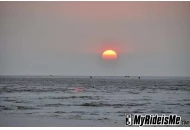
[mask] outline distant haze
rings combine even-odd
[[[190,2],[0,2],[0,75],[50,75],[83,76],[120,76],[124,75],[135,76],[190,76]],[[103,60],[101,56],[106,49],[111,49],[117,52],[118,57],[117,60],[111,61]]]

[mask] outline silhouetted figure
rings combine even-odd
[[[89,77],[92,78],[92,76]]]
[[[140,77],[137,78],[140,79]]]

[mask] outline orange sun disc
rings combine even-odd
[[[117,59],[117,53],[115,51],[111,50],[107,50],[103,52],[102,57],[104,59]]]

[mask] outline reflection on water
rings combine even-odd
[[[72,90],[75,92],[82,92],[83,90],[83,88],[81,88],[77,87]]]
[[[136,78],[114,77],[95,77],[91,78],[83,77],[22,77],[6,77],[0,76],[0,113],[13,114],[21,114],[33,116],[49,116],[58,118],[77,119],[100,120],[107,120],[117,122],[124,121],[124,113],[137,113],[168,114],[172,113],[181,115],[183,119],[190,120],[190,79],[185,77],[179,78],[167,78],[163,77],[157,78],[145,77],[141,77],[141,79]]]

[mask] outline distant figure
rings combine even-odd
[[[92,76],[89,77],[92,78]]]
[[[140,79],[140,77],[137,78]]]
[[[129,76],[124,76],[127,77],[129,78]]]
[[[52,76],[51,74],[50,76]]]

